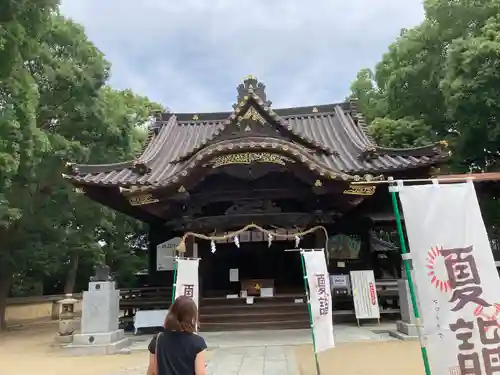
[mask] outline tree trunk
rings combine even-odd
[[[0,264],[0,331],[7,329],[6,319],[6,315],[7,299],[9,295],[10,288],[12,280],[12,274],[6,265],[7,264]]]
[[[79,254],[76,250],[71,257],[70,264],[70,268],[67,274],[64,289],[64,293],[67,294],[72,294],[74,291],[77,273],[79,265]]]

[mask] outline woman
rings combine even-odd
[[[164,331],[160,333],[152,339],[148,347],[150,354],[149,365],[147,375],[206,375],[205,351],[207,347],[204,339],[196,334],[196,330],[198,319],[198,313],[196,304],[190,297],[184,296],[180,296],[175,301],[169,310],[165,320]]]

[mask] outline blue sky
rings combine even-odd
[[[374,66],[403,27],[412,27],[423,19],[422,0],[240,0],[62,0],[62,12],[85,27],[89,38],[101,49],[112,64],[111,85],[117,88],[129,88],[167,106],[174,112],[230,111],[236,97],[236,87],[247,74],[255,75],[266,84],[268,97],[273,103],[273,108],[329,103],[343,100],[349,92],[349,86],[361,68]]]

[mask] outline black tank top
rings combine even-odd
[[[193,333],[181,332],[166,330],[160,334],[155,336],[151,341],[148,347],[150,353],[154,355],[157,347],[158,349],[157,359],[158,367],[158,375],[195,375],[195,359],[198,353],[206,349],[207,346],[203,338]]]

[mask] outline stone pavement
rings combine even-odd
[[[310,329],[300,330],[242,331],[234,332],[214,332],[200,333],[205,339],[209,348],[213,353],[207,367],[207,375],[297,375],[298,371],[294,353],[294,346],[312,344]],[[379,341],[395,340],[386,333],[394,327],[386,325],[361,327],[348,325],[334,325],[336,342]],[[131,351],[145,351],[153,335],[140,335],[136,336],[129,336],[132,341]],[[145,374],[147,366],[144,365],[105,375],[141,375]],[[145,352],[145,362],[147,357]]]
[[[287,346],[306,345],[312,343],[311,331],[308,329],[278,330],[219,332],[202,332],[200,334],[205,340],[210,349],[233,347],[278,346]],[[389,336],[388,331],[395,328],[395,323],[374,325],[358,327],[353,325],[343,324],[334,325],[335,342],[339,343],[348,342],[373,341],[386,341],[395,339]],[[147,346],[154,335],[127,335],[132,342],[131,351],[142,350],[147,350]]]
[[[274,346],[268,347],[247,347],[225,348],[215,349],[215,352],[208,364],[207,369],[207,375],[298,375],[298,373],[293,348],[294,347]],[[147,370],[147,365],[143,365],[125,369],[107,375],[145,375]]]
[[[265,347],[246,347],[224,348],[217,349],[207,368],[207,375],[297,375],[298,373],[293,348],[289,346],[269,346]]]

